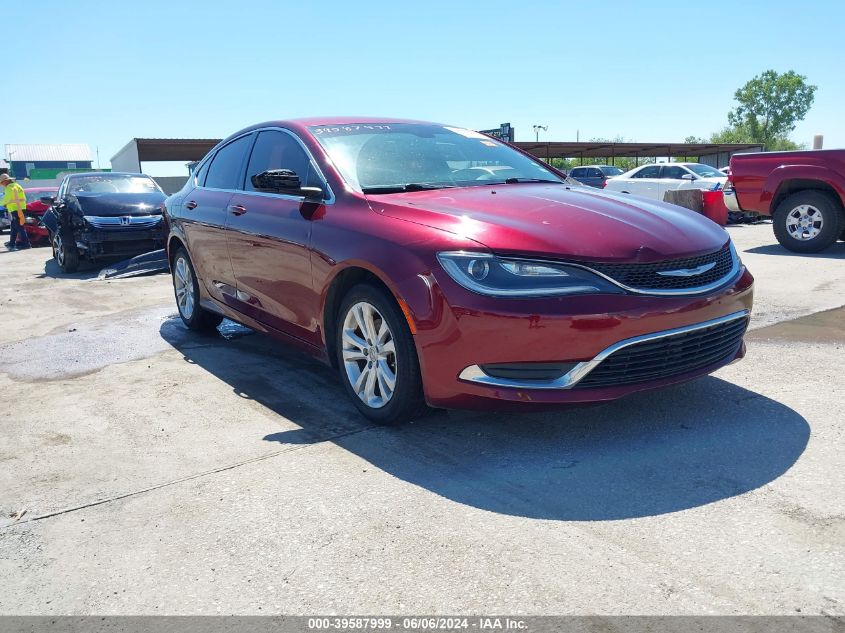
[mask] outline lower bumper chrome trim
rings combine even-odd
[[[591,360],[581,362],[567,373],[553,380],[540,380],[534,381],[506,379],[489,376],[477,365],[468,366],[460,372],[458,378],[465,381],[490,386],[506,388],[552,390],[570,389],[583,379],[612,354],[626,347],[636,344],[703,329],[748,317],[749,311],[743,310],[719,318],[692,325],[638,336],[622,340],[606,348],[600,352]]]

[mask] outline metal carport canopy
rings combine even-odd
[[[613,157],[655,156],[678,157],[707,155],[721,153],[731,153],[747,151],[763,151],[763,145],[756,144],[676,143],[638,143],[616,142],[517,142],[513,145],[540,158],[566,158],[579,157],[602,158]]]
[[[169,139],[137,138],[133,140],[136,145],[138,153],[138,159],[143,162],[154,161],[196,161],[202,159],[221,139]]]

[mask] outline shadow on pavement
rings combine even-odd
[[[778,255],[794,257],[807,258],[836,259],[845,259],[845,242],[838,242],[819,253],[798,253],[790,251],[779,244],[773,244],[755,247],[744,250],[743,252],[749,253],[769,255]]]
[[[100,266],[84,259],[80,259],[79,269],[73,273],[63,273],[55,260],[51,257],[45,261],[43,273],[37,275],[38,278],[73,279],[79,280],[90,279],[95,279],[98,275]],[[51,251],[45,251],[49,254]]]
[[[542,519],[593,521],[645,517],[692,508],[749,492],[776,479],[795,463],[807,444],[810,430],[806,421],[792,409],[759,394],[713,377],[599,406],[540,413],[438,412],[417,422],[393,428],[373,427],[361,418],[347,398],[335,371],[260,334],[227,339],[202,337],[186,331],[178,320],[163,323],[160,334],[184,355],[186,361],[197,364],[229,385],[240,398],[252,399],[303,428],[266,435],[265,441],[286,444],[307,444],[329,440],[392,475],[450,500],[496,513]]]

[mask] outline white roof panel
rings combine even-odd
[[[6,144],[5,149],[6,159],[10,161],[24,161],[29,162],[52,161],[64,162],[73,161],[92,161],[91,151],[87,144]]]

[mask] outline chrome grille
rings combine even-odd
[[[583,263],[583,265],[604,275],[624,286],[641,291],[656,290],[680,290],[708,286],[726,277],[734,268],[734,256],[729,243],[717,252],[695,257],[662,261],[647,264]],[[713,263],[714,265],[702,273],[689,276],[670,276],[658,274],[662,272],[693,269]]]
[[[94,228],[99,229],[139,228],[149,228],[154,227],[161,223],[163,216],[159,215],[145,215],[143,216],[84,216],[85,221]]]

